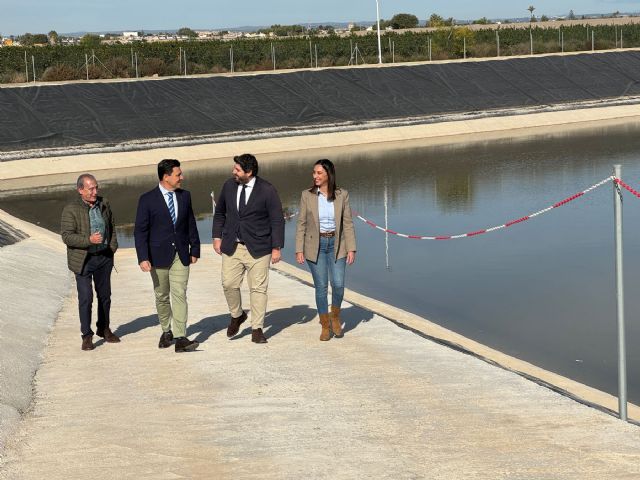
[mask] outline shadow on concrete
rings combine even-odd
[[[197,336],[192,339],[201,343],[205,342],[213,335],[218,332],[227,328],[230,318],[228,314],[223,314],[215,316],[203,318],[198,322],[187,327],[187,336],[191,337],[191,335],[197,334]]]
[[[374,314],[373,312],[364,309],[356,306],[352,306],[348,308],[341,310],[341,318],[344,324],[343,331],[345,334],[353,330],[358,327],[362,323],[367,322],[373,318]]]
[[[295,324],[302,324],[307,323],[316,317],[316,310],[311,308],[307,305],[295,305],[290,307],[267,312],[264,323],[265,329],[265,335],[268,339],[275,336],[285,329]],[[232,339],[237,340],[251,334],[251,325],[243,329],[240,333]],[[247,322],[251,322],[249,317]]]
[[[123,337],[127,335],[133,334],[150,327],[159,326],[159,322],[157,314],[152,314],[144,317],[140,317],[126,324],[118,326],[114,332],[117,336]]]

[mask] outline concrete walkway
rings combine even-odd
[[[266,346],[252,344],[246,328],[233,341],[226,338],[227,311],[220,285],[220,260],[205,246],[203,259],[191,270],[189,336],[203,342],[199,351],[184,355],[156,348],[160,331],[154,311],[150,278],[138,270],[133,250],[120,250],[116,260],[118,273],[114,273],[113,322],[122,344],[99,344],[93,352],[81,352],[75,293],[72,288],[51,334],[43,363],[35,378],[35,402],[0,462],[0,478],[5,479],[285,479],[382,479],[640,479],[640,429],[584,406],[514,374],[425,339],[359,307],[345,305],[346,337],[320,343],[312,289],[287,275],[272,271]]]

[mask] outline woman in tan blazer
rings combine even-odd
[[[325,341],[331,339],[331,329],[335,337],[343,337],[340,310],[344,292],[344,281],[346,265],[355,263],[356,243],[348,192],[336,186],[335,168],[331,160],[323,159],[316,162],[313,169],[313,184],[311,188],[302,192],[296,231],[296,261],[302,265],[306,259],[314,281],[316,303],[322,329],[320,340]],[[327,297],[329,280],[332,288],[331,314]]]

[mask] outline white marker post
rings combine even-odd
[[[619,411],[619,416],[621,420],[627,421],[627,387],[626,364],[626,348],[625,329],[624,306],[624,289],[623,266],[623,242],[622,235],[623,231],[622,222],[622,194],[619,185],[614,182],[614,206],[615,228],[616,275],[616,292],[617,314],[618,338],[618,385],[619,393],[618,397]],[[614,165],[614,177],[617,179],[621,178],[621,165]]]

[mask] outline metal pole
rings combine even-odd
[[[230,72],[233,73],[234,73],[234,66],[233,49],[233,45],[231,45],[230,48]]]
[[[358,45],[356,42],[355,51],[355,64],[358,65],[358,55],[359,49],[358,50]]]
[[[392,63],[395,63],[395,41],[393,41],[392,44]]]
[[[318,47],[316,42],[315,47],[315,64],[316,70],[318,67]]]
[[[626,368],[626,347],[625,334],[624,301],[623,264],[622,213],[622,197],[619,185],[614,182],[614,205],[615,227],[616,274],[616,289],[617,311],[618,339],[618,365],[619,415],[621,420],[627,421],[627,391]],[[614,177],[621,178],[621,165],[614,165]]]
[[[430,36],[429,38],[429,60],[431,63],[432,59],[432,40]]]
[[[272,58],[273,66],[273,70],[276,70],[275,50],[273,43],[271,43]]]
[[[309,40],[310,56],[310,67],[313,68],[313,57],[312,44],[311,40]],[[350,39],[350,46],[351,58],[353,54],[352,51],[351,43],[352,41]]]
[[[138,56],[136,51],[135,54],[135,66],[136,78],[139,78],[138,65]]]
[[[463,58],[465,59],[467,58],[466,51],[466,37],[463,37]]]
[[[36,82],[36,78],[35,61],[33,54],[32,57],[32,61],[33,79],[34,84]]]
[[[497,57],[500,57],[500,45],[499,32],[500,31],[496,30],[496,34],[497,50]]]
[[[387,181],[385,178],[384,193],[384,200],[385,222],[385,230],[389,229],[388,228],[388,192]],[[390,271],[389,250],[389,236],[388,232],[385,232],[385,253],[386,267],[387,271]]]
[[[595,38],[594,33],[595,33],[593,29],[592,30],[592,51],[595,51]]]
[[[27,82],[29,81],[28,66],[27,52],[25,48],[25,73],[26,77],[25,81]]]
[[[184,60],[183,64],[184,66],[184,76],[188,75],[187,74],[187,63],[186,54],[186,50],[187,49],[183,50]]]
[[[377,23],[377,28],[378,46],[378,50],[379,64],[383,64],[382,57],[381,41],[380,22],[379,5],[379,1],[377,0],[376,1]]]
[[[134,53],[132,47],[131,49],[131,54],[132,70],[134,67]]]
[[[533,55],[533,40],[532,33],[532,29],[530,26],[530,55]]]
[[[182,49],[183,48],[179,47],[179,74],[181,74],[183,69],[182,68]]]
[[[616,48],[618,48],[618,40],[617,29],[617,25],[614,25],[615,33],[615,40]]]
[[[623,31],[621,27],[620,34],[620,47],[622,50],[623,46]]]
[[[85,62],[86,76],[86,80],[89,80],[88,61],[88,57],[86,53],[85,54]]]
[[[564,53],[564,32],[562,32],[561,37],[561,52]]]
[[[92,52],[92,63],[95,68],[95,59],[96,59],[95,55],[95,51],[93,49]]]

